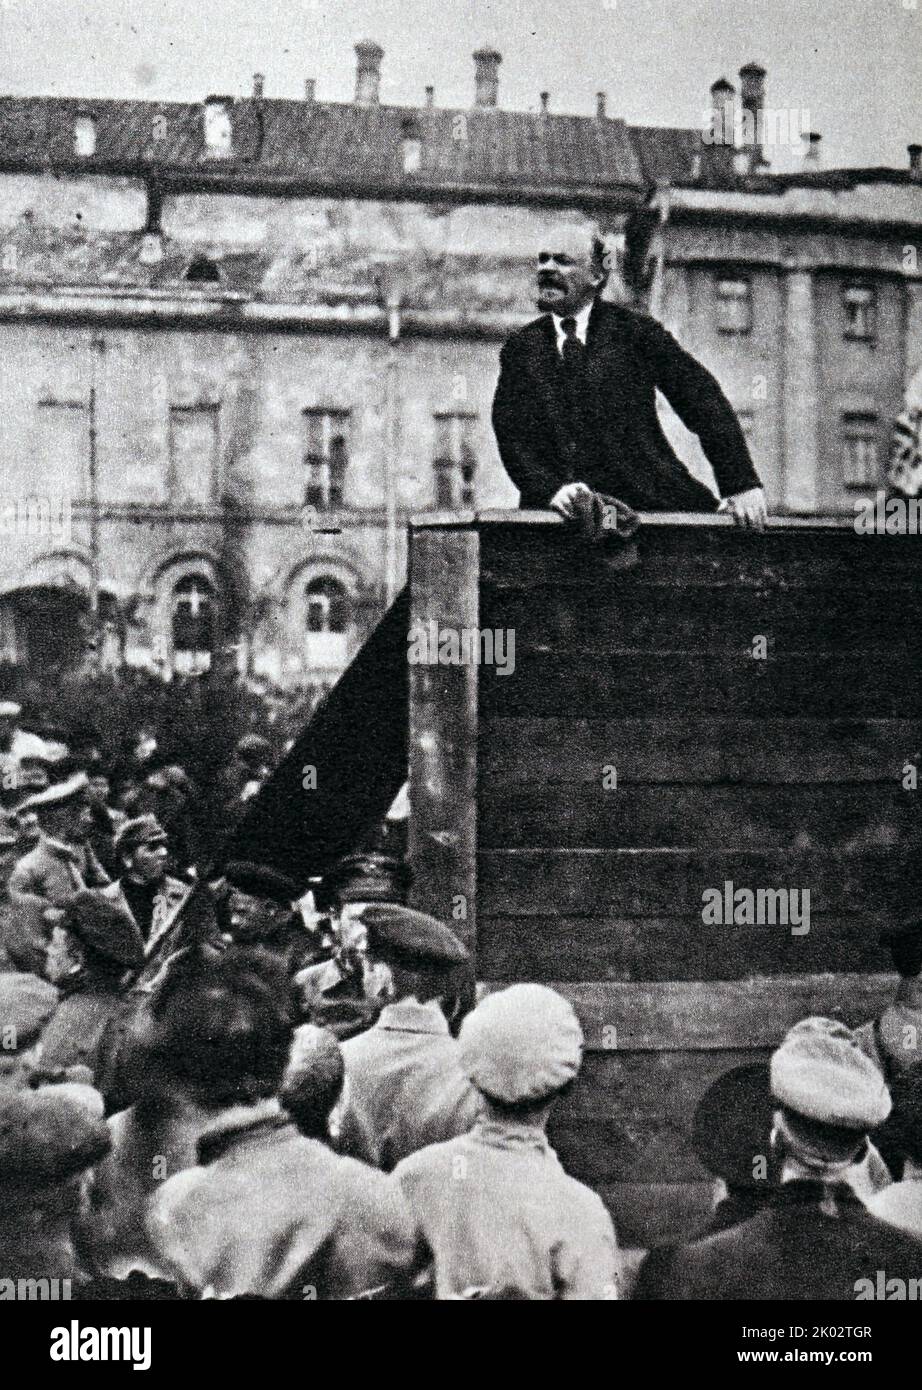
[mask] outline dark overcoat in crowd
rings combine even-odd
[[[652,1252],[642,1264],[633,1293],[634,1300],[692,1301],[759,1300],[856,1300],[862,1291],[861,1280],[874,1280],[881,1269],[888,1279],[922,1280],[922,1243],[873,1217],[846,1187],[836,1188],[836,1215],[824,1210],[825,1187],[819,1183],[799,1181],[781,1185],[770,1205],[749,1220],[690,1244]]]

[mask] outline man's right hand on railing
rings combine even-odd
[[[724,498],[720,504],[718,510],[732,515],[736,524],[745,528],[763,531],[767,520],[767,510],[764,489],[758,487]]]

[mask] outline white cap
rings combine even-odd
[[[475,1086],[490,1098],[509,1105],[538,1101],[552,1096],[577,1075],[581,1064],[583,1035],[576,1015],[568,1001],[545,985],[517,984],[486,997],[463,1021],[459,1036],[462,1066]]]

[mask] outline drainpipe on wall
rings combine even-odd
[[[401,334],[401,307],[399,295],[389,294],[386,303],[388,330],[388,351],[385,384],[386,399],[385,404],[387,441],[385,451],[385,586],[387,606],[393,602],[398,588],[397,559],[397,494],[400,469],[401,420],[400,411],[399,345]]]
[[[651,242],[651,278],[648,294],[648,310],[653,317],[661,320],[664,289],[665,243],[664,231],[668,223],[671,209],[671,187],[667,182],[658,185],[651,201],[651,206],[658,215],[658,225]]]
[[[90,602],[90,637],[92,643],[90,665],[92,670],[99,671],[102,665],[100,611],[99,558],[99,518],[97,400],[98,366],[101,362],[106,349],[105,339],[95,336],[91,340],[91,380],[89,398],[89,474],[88,482],[89,499]]]

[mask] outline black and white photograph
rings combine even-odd
[[[639,1305],[609,1314],[609,1333],[669,1339],[673,1318],[640,1305],[687,1303],[718,1364],[884,1362],[872,1304],[922,1301],[922,296],[922,2],[915,0],[282,0],[0,0],[0,1302],[40,1304],[49,1330],[24,1340],[32,1366],[113,1361],[162,1372],[181,1355],[169,1326],[247,1328],[280,1301],[282,1327],[318,1328],[316,1302],[584,1301]],[[911,1311],[886,1320],[908,1339]]]

